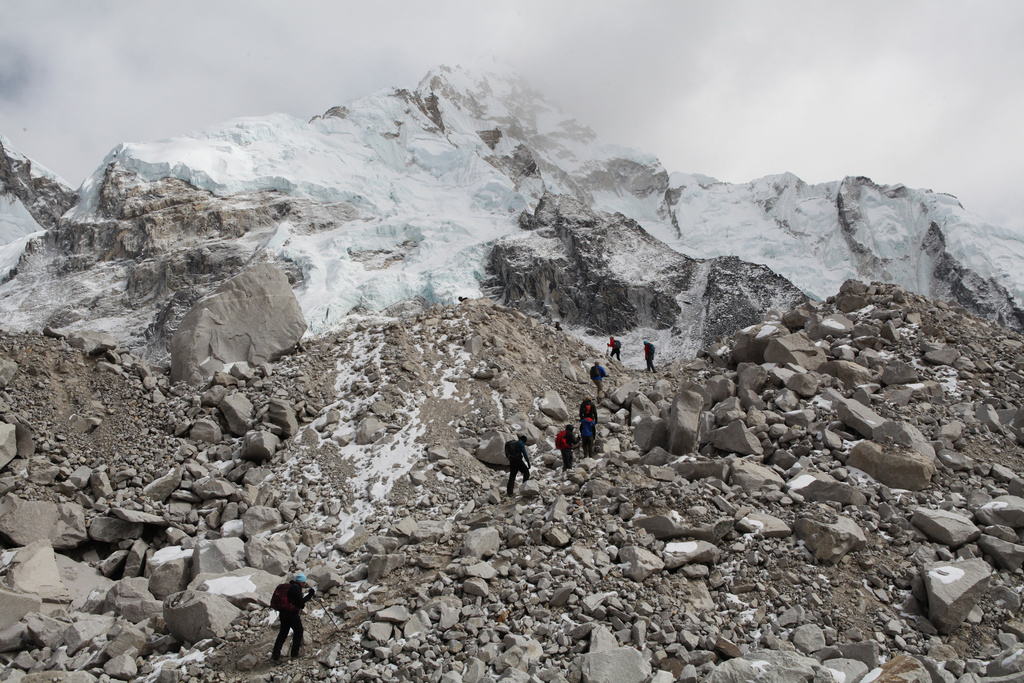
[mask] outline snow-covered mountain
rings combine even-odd
[[[813,296],[828,297],[846,277],[895,281],[915,291],[949,298],[1014,328],[1023,326],[1024,269],[1013,267],[1024,253],[1024,239],[975,219],[950,196],[898,187],[879,187],[862,178],[809,187],[791,175],[771,177],[733,186],[701,176],[668,173],[654,155],[603,143],[518,78],[441,67],[428,74],[415,90],[394,89],[367,96],[306,121],[282,114],[236,120],[172,140],[119,145],[78,191],[78,202],[56,224],[23,222],[17,240],[46,229],[24,252],[0,293],[4,322],[19,327],[64,326],[99,328],[156,357],[166,353],[168,337],[193,302],[255,260],[274,259],[287,270],[313,333],[328,329],[352,310],[382,310],[408,300],[445,301],[481,293],[493,244],[521,232],[520,216],[534,211],[543,195],[569,195],[589,209],[625,216],[681,254],[705,259],[731,255],[770,267]],[[0,210],[13,217],[19,211],[5,179]],[[5,233],[9,266],[22,248]]]
[[[77,200],[77,196],[71,187],[51,171],[29,159],[14,148],[8,139],[0,135],[0,281],[17,263],[28,242],[56,225],[58,220]]]

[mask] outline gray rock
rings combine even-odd
[[[29,613],[41,611],[42,600],[39,595],[16,592],[0,589],[0,632],[19,622],[23,616]]]
[[[482,434],[475,452],[475,457],[484,463],[496,465],[509,465],[504,453],[504,443],[512,438],[510,434],[494,431],[487,431]]]
[[[134,679],[138,673],[138,669],[136,665],[135,658],[126,654],[122,654],[108,660],[103,666],[103,671],[113,679],[126,681]]]
[[[581,669],[582,683],[643,683],[651,673],[651,666],[644,657],[642,653],[632,647],[619,647],[612,650],[587,653],[581,657]]]
[[[226,281],[213,294],[197,302],[180,323],[171,340],[171,381],[199,384],[216,371],[224,370],[228,364],[244,361],[255,367],[272,361],[292,348],[305,332],[306,322],[285,274],[275,266],[264,262]]]
[[[928,598],[928,609],[929,619],[941,633],[951,633],[957,629],[977,603],[987,594],[991,571],[989,566],[984,560],[975,558],[958,562],[948,562],[925,565],[923,576]]]
[[[61,577],[52,546],[48,539],[41,539],[26,545],[16,551],[8,566],[6,580],[7,586],[15,592],[35,595],[45,602],[70,603],[72,598]]]
[[[649,415],[641,418],[636,424],[633,435],[638,451],[645,453],[656,448],[662,449],[668,445],[668,434],[667,423],[658,416]]]
[[[135,624],[139,623],[161,613],[162,605],[148,589],[148,580],[140,577],[122,579],[117,582],[108,590],[100,608],[98,612],[111,612]]]
[[[766,538],[785,538],[792,534],[791,528],[782,520],[766,513],[754,511],[747,514],[736,523],[736,529],[743,533],[756,533]]]
[[[738,486],[748,493],[752,493],[767,485],[775,485],[782,487],[784,483],[783,478],[770,468],[753,460],[738,458],[730,458],[731,471],[729,483],[734,486]]]
[[[0,422],[0,470],[7,466],[14,458],[18,456],[17,439],[17,429],[15,425]]]
[[[71,550],[87,540],[88,536],[86,529],[84,509],[76,503],[63,503],[59,505],[46,501],[32,501],[24,500],[13,494],[8,494],[0,500],[0,537],[10,544],[16,546],[23,546],[40,539],[48,539],[56,550]]]
[[[563,423],[569,421],[569,413],[562,398],[557,391],[549,389],[545,391],[544,396],[539,400],[538,406],[542,413],[550,417],[557,422]]]
[[[146,566],[146,575],[148,579],[148,589],[157,600],[162,600],[172,594],[186,589],[191,576],[191,565],[193,550],[183,548],[179,546],[168,546],[155,552],[148,560]]]
[[[809,370],[818,370],[828,359],[823,349],[815,345],[803,331],[793,334],[777,337],[770,340],[765,348],[764,357],[765,362],[770,362],[782,365],[792,363]]]
[[[233,537],[210,540],[201,540],[196,543],[192,558],[192,578],[197,577],[200,573],[217,574],[224,574],[240,568],[245,567],[245,545],[241,538]]]
[[[795,647],[801,652],[808,655],[814,654],[824,648],[826,644],[824,632],[817,624],[810,623],[799,626],[793,631],[792,637],[792,641]]]
[[[236,436],[244,436],[250,428],[253,411],[253,405],[244,394],[237,392],[226,396],[219,402],[219,407],[227,422],[230,432]]]
[[[164,475],[156,479],[143,488],[143,493],[150,499],[157,502],[164,502],[180,485],[182,477],[182,468],[176,466]]]
[[[891,447],[884,449],[871,441],[862,441],[851,449],[846,465],[860,469],[887,486],[916,491],[928,488],[931,484],[931,479],[935,472],[935,465],[933,461],[917,451]]]
[[[292,406],[288,401],[281,399],[271,399],[268,404],[268,411],[264,419],[268,423],[281,429],[283,439],[287,439],[293,437],[298,431],[298,423],[296,418],[295,411]]]
[[[911,523],[925,534],[929,539],[948,546],[953,549],[976,540],[981,536],[981,530],[968,518],[955,512],[918,507],[914,511]]]
[[[249,539],[245,545],[245,555],[248,565],[278,576],[282,576],[288,573],[291,567],[295,549],[295,544],[289,533],[282,533],[267,537],[263,536]]]
[[[887,362],[881,376],[881,381],[883,385],[904,385],[918,382],[920,377],[915,367],[905,362],[894,360]]]
[[[105,333],[92,331],[83,330],[79,331],[70,332],[67,337],[68,344],[73,348],[78,349],[89,355],[96,355],[108,350],[116,349],[118,345],[115,338]]]
[[[1003,525],[1015,528],[1024,527],[1024,498],[1011,495],[1004,495],[995,498],[976,509],[974,513],[975,520],[979,523],[985,525]]]
[[[361,445],[367,445],[375,442],[384,436],[387,432],[385,423],[373,416],[368,416],[362,420],[357,428],[355,435],[356,444]]]
[[[845,505],[864,505],[867,501],[866,496],[851,485],[839,481],[828,475],[817,472],[806,472],[798,475],[786,483],[786,490],[797,492],[807,500],[814,502],[825,502],[834,501]]]
[[[500,548],[501,539],[498,530],[492,527],[484,527],[469,531],[466,535],[463,544],[461,554],[466,557],[481,559],[492,556],[497,553]]]
[[[707,541],[696,540],[694,541],[674,542],[666,544],[663,553],[665,568],[672,570],[691,563],[715,565],[719,561],[721,554],[717,546]]]
[[[711,443],[715,448],[726,452],[747,455],[761,455],[763,451],[760,441],[746,428],[740,420],[736,420],[722,428],[715,430],[711,433]]]
[[[277,509],[267,506],[251,506],[242,516],[243,528],[243,532],[246,537],[251,539],[258,535],[272,530],[283,521],[281,514]]]
[[[0,358],[0,390],[5,389],[16,373],[18,368],[17,363],[5,358]]]
[[[662,570],[665,566],[665,562],[649,551],[639,546],[627,546],[619,551],[619,560],[627,565],[622,575],[640,583],[653,573]]]
[[[1024,562],[1024,545],[1006,540],[991,535],[983,534],[977,540],[978,546],[984,554],[990,556],[998,568],[1014,571],[1021,569]]]
[[[700,444],[700,416],[704,404],[702,395],[692,391],[681,391],[675,396],[670,409],[667,427],[668,433],[668,450],[674,455],[682,455],[695,452]]]
[[[224,597],[206,592],[186,591],[169,596],[163,603],[163,616],[170,634],[180,642],[190,644],[207,638],[222,637],[229,631],[231,622],[241,614],[240,610],[234,606]]]
[[[865,547],[867,542],[866,536],[859,526],[849,517],[839,516],[834,523],[810,517],[801,517],[797,519],[794,528],[796,535],[805,542],[805,546],[821,561],[836,564],[849,552]]]
[[[708,478],[714,478],[723,481],[728,480],[731,459],[718,458],[714,459],[694,458],[675,462],[671,465],[678,475],[690,481]]]
[[[222,433],[219,424],[211,418],[199,418],[193,425],[189,433],[189,438],[193,441],[211,444],[219,444],[222,438]]]
[[[269,431],[259,430],[255,430],[246,433],[243,440],[242,453],[242,458],[246,460],[258,463],[266,462],[272,459],[276,453],[281,440],[275,435]]]
[[[840,420],[846,425],[868,439],[873,439],[875,430],[884,423],[885,419],[867,407],[857,401],[849,401],[843,400],[838,402],[837,409],[837,414]]]
[[[832,360],[821,366],[820,371],[821,373],[830,375],[840,380],[844,386],[850,389],[870,383],[872,379],[871,371],[866,367],[850,361],[840,360]]]

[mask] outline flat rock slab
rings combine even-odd
[[[977,540],[981,535],[981,530],[966,516],[950,511],[918,507],[914,511],[911,523],[932,540],[938,542],[955,549],[965,544]]]

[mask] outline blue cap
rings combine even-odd
[[[306,582],[306,577],[304,573],[300,572],[295,575],[295,579],[297,582],[304,583]]]

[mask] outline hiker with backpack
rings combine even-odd
[[[522,472],[523,476],[523,483],[527,482],[530,477],[530,461],[526,446],[527,437],[524,435],[519,435],[517,440],[510,440],[505,442],[505,456],[509,463],[510,468],[510,472],[506,490],[509,497],[513,496],[516,476],[518,472]]]
[[[306,603],[314,597],[316,591],[311,587],[307,586],[305,573],[300,572],[289,582],[280,584],[276,587],[271,600],[271,607],[278,611],[280,619],[280,630],[274,645],[271,659],[275,661],[280,660],[281,651],[289,632],[292,631],[291,658],[297,658],[303,641],[303,626],[301,620],[301,613]],[[308,593],[303,594],[304,588],[308,588]]]
[[[594,364],[590,369],[590,377],[597,389],[597,399],[600,400],[602,396],[603,388],[603,381],[607,374],[604,368],[596,360]]]
[[[596,424],[597,416],[597,411],[595,406],[590,397],[585,397],[580,406],[579,413],[580,419],[589,416],[593,418]]]
[[[608,346],[609,348],[608,356],[610,357],[617,358],[621,363],[621,341],[617,340],[612,336],[610,339]]]
[[[643,342],[644,350],[644,354],[648,371],[655,372],[653,361],[654,361],[655,349],[654,345],[646,341]]]
[[[597,422],[596,417],[588,416],[581,418],[580,432],[584,457],[593,457],[594,453],[594,443],[596,432],[596,426]]]
[[[573,426],[569,423],[556,435],[555,446],[561,453],[563,462],[563,472],[568,471],[572,466],[573,456],[572,452],[580,443],[580,438],[575,435]]]

